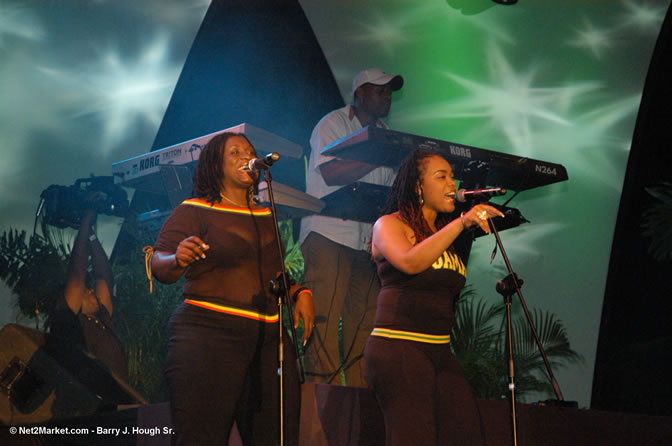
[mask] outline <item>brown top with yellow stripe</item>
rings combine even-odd
[[[277,316],[277,301],[268,289],[269,281],[275,278],[279,269],[281,256],[276,246],[271,209],[266,208],[254,209],[218,204],[213,205],[202,199],[194,198],[185,201],[175,208],[163,227],[154,247],[156,251],[175,252],[179,243],[187,237],[196,235],[210,246],[205,258],[190,265],[185,272],[184,295],[192,304],[234,315],[268,322]]]

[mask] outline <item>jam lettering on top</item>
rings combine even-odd
[[[464,264],[458,255],[454,252],[444,251],[442,255],[432,264],[432,269],[449,269],[455,271],[465,277],[467,276],[466,269]]]

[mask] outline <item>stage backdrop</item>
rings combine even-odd
[[[247,120],[260,110],[265,118],[255,123],[307,147],[307,134],[327,105],[350,101],[351,76],[365,67],[378,66],[405,77],[404,89],[395,95],[388,123],[396,130],[564,164],[571,180],[522,193],[510,203],[532,222],[501,234],[515,269],[524,280],[528,306],[554,312],[565,324],[573,347],[586,358],[583,364],[555,372],[566,398],[588,407],[608,264],[623,181],[644,82],[656,39],[670,1],[666,0],[600,0],[586,1],[523,0],[507,7],[488,0],[363,1],[303,0],[287,15],[297,2],[220,2],[222,7],[264,5],[269,26],[255,28],[212,46],[189,76],[203,76],[194,94],[205,99],[188,102],[189,96],[176,97],[179,78],[210,2],[201,1],[166,1],[32,2],[25,0],[6,0],[0,3],[0,141],[3,157],[0,191],[0,226],[31,230],[40,192],[51,184],[68,185],[89,174],[109,175],[114,162]],[[474,244],[469,266],[469,282],[483,298],[500,303],[493,285],[506,274],[499,257],[491,266],[488,261],[495,241],[485,237]],[[304,48],[288,25],[284,35],[266,36],[286,24],[302,23],[304,13],[324,56],[309,51],[303,63],[291,64],[266,49],[280,46],[300,59]],[[109,250],[114,243],[119,221],[110,221],[101,236]],[[221,90],[247,92],[246,103],[227,104]],[[3,323],[15,320],[11,296],[4,292]],[[302,170],[277,175],[278,182],[300,182]],[[171,117],[174,134],[159,132],[164,116]],[[178,115],[165,114],[170,101],[183,104]],[[217,120],[223,110],[241,120]],[[310,92],[324,92],[317,108]],[[304,95],[304,107],[296,107],[296,96]],[[297,48],[282,47],[286,39]]]
[[[363,1],[301,1],[347,101],[352,75],[365,66],[378,66],[405,77],[404,89],[394,98],[389,123],[392,129],[563,164],[569,172],[569,181],[521,193],[510,203],[532,222],[501,234],[515,271],[526,281],[523,290],[529,306],[553,312],[565,323],[572,346],[584,356],[584,364],[554,371],[566,398],[579,401],[580,406],[588,406],[609,260],[623,182],[645,78],[656,40],[670,1],[584,1],[522,0],[506,7],[487,0],[445,0],[414,2]],[[495,241],[484,237],[473,245],[468,281],[484,298],[498,304],[502,298],[494,291],[495,283],[506,275],[501,257],[488,263]],[[637,306],[642,301],[634,290],[629,305]]]

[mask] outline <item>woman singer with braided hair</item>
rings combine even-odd
[[[450,349],[450,334],[454,320],[454,302],[466,282],[466,268],[453,243],[463,231],[475,225],[490,233],[488,218],[504,215],[488,204],[478,204],[465,213],[454,217],[456,185],[451,165],[441,156],[433,152],[416,150],[404,160],[393,185],[390,197],[380,217],[374,224],[371,245],[372,255],[377,264],[381,285],[373,330],[364,352],[367,378],[375,393],[384,414],[387,446],[416,444],[425,446],[442,445],[481,445],[483,440],[476,401],[460,366]]]
[[[278,276],[282,258],[278,250],[271,211],[252,202],[252,192],[259,175],[247,169],[249,161],[258,155],[245,135],[223,133],[211,138],[200,154],[193,182],[193,196],[176,207],[159,234],[151,262],[151,270],[162,283],[173,283],[185,274],[184,301],[174,312],[169,325],[170,336],[166,372],[170,393],[171,409],[177,444],[227,445],[234,420],[245,445],[276,445],[279,437],[278,332],[279,317],[276,297],[269,291],[269,282]],[[286,445],[298,444],[299,386],[293,348],[285,335],[284,412]],[[294,324],[304,321],[304,344],[311,334],[314,322],[314,309],[311,291],[293,284],[289,291],[295,302]]]

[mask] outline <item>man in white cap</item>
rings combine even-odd
[[[304,284],[315,293],[316,325],[312,339],[304,354],[306,376],[313,381],[339,383],[341,369],[345,370],[347,386],[367,387],[362,356],[367,337],[372,329],[379,283],[367,246],[371,233],[371,223],[347,220],[320,215],[315,215],[302,218],[300,238],[305,262],[305,275]],[[367,126],[388,127],[381,119],[389,114],[392,92],[403,87],[403,77],[389,75],[379,68],[370,68],[356,75],[352,85],[353,104],[330,112],[319,121],[312,133],[310,141],[311,149],[306,190],[311,195],[321,198],[355,181],[390,186],[395,178],[392,168],[381,167],[357,161],[342,160],[320,154],[324,147]],[[338,338],[339,318],[342,318],[343,328],[344,360],[341,368]]]

